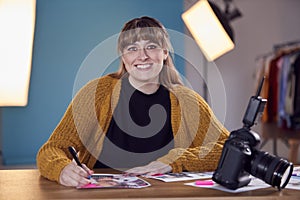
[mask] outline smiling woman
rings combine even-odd
[[[223,145],[228,136],[228,132],[221,123],[217,120],[208,104],[204,101],[200,95],[183,85],[178,72],[175,67],[171,56],[173,49],[167,32],[163,25],[154,18],[146,17],[139,17],[131,20],[124,25],[118,40],[118,49],[121,57],[119,71],[109,74],[91,81],[82,88],[76,95],[50,138],[41,148],[37,156],[37,164],[43,176],[67,186],[77,186],[89,183],[88,172],[71,161],[72,157],[68,151],[68,146],[73,146],[79,153],[80,161],[85,168],[112,168],[125,171],[125,173],[136,175],[147,174],[147,175],[170,172],[180,172],[184,170],[193,171],[207,171],[214,170],[220,157]]]

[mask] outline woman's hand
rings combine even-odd
[[[85,185],[89,183],[90,183],[90,181],[87,177],[93,173],[93,171],[88,168],[85,164],[82,164],[83,168],[82,168],[75,163],[76,162],[72,162],[65,167],[64,167],[60,175],[59,181],[60,183],[61,184],[65,186],[73,186],[75,187]]]
[[[137,167],[130,169],[125,172],[126,173],[130,175],[148,175],[161,174],[171,172],[172,170],[171,166],[158,161],[153,161],[147,165],[139,167]]]

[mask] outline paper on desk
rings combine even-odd
[[[233,193],[237,193],[249,191],[265,188],[270,187],[270,185],[265,183],[265,182],[257,178],[252,178],[250,183],[246,186],[239,188],[235,190],[231,190],[226,188],[225,187],[218,184],[214,182],[214,184],[212,185],[196,185],[195,182],[187,183],[185,185],[193,186],[196,187],[209,188],[223,191]]]
[[[215,185],[196,185],[195,182],[189,183],[184,184],[196,187],[210,188],[219,190],[232,193],[236,193],[254,190],[264,188],[271,187],[270,185],[259,179],[252,176],[251,177],[251,181],[248,185],[241,188],[239,188],[236,190],[231,190],[224,187],[216,183],[213,184]],[[285,188],[288,189],[293,189],[300,190],[300,166],[296,166],[298,167],[294,167],[293,171],[293,175],[291,177],[289,182]]]
[[[190,180],[203,179],[208,179],[212,177],[213,172],[201,172],[203,173],[197,172],[183,172],[179,173],[172,173],[158,174],[150,176],[146,176],[144,177],[149,178],[159,180],[166,182],[184,181]]]
[[[300,167],[294,167],[293,171],[292,175],[293,174],[290,179],[289,182],[286,187],[288,189],[293,189],[300,190]]]
[[[300,177],[294,177],[292,176],[289,182],[285,188],[289,189],[293,189],[300,190]]]

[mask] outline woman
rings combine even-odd
[[[77,186],[89,183],[88,175],[94,172],[89,169],[107,167],[127,170],[126,173],[137,175],[187,171],[210,171],[216,169],[223,145],[229,134],[228,132],[216,118],[207,104],[197,93],[183,86],[170,54],[173,52],[167,31],[161,23],[155,19],[148,17],[134,18],[125,24],[119,36],[118,43],[118,48],[121,58],[120,68],[116,73],[110,74],[89,82],[78,92],[68,108],[65,114],[47,142],[41,148],[37,156],[37,164],[42,176],[66,186]],[[82,168],[77,166],[68,150],[68,146],[73,146],[79,153],[80,162],[84,163]]]

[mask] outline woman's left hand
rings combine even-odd
[[[160,174],[167,173],[172,171],[172,167],[169,165],[163,163],[159,161],[153,161],[147,165],[139,167],[137,167],[130,169],[125,172],[126,173],[130,175],[149,175]]]

